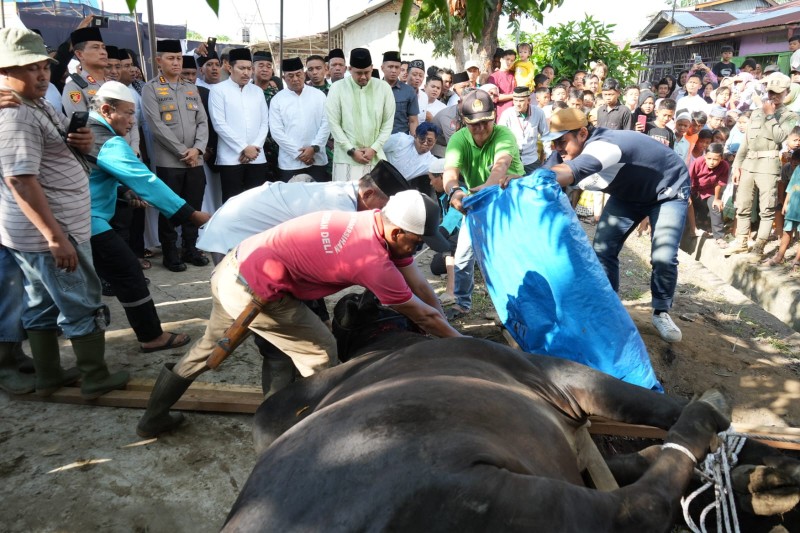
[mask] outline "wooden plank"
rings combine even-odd
[[[263,396],[259,388],[239,385],[196,382],[187,391],[174,407],[178,410],[210,412],[253,414],[263,401]],[[154,380],[132,380],[126,390],[113,391],[95,400],[88,401],[81,398],[79,387],[64,387],[48,398],[42,398],[34,394],[12,396],[18,400],[96,406],[101,406],[145,409],[147,404]],[[593,416],[589,430],[591,434],[664,440],[667,431],[650,426],[629,424]],[[747,425],[734,425],[734,431],[755,434],[766,437],[800,440],[800,428]],[[800,443],[769,441],[755,438],[755,440],[776,448],[800,451]]]

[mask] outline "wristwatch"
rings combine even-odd
[[[315,145],[313,146],[312,146],[314,153],[319,153],[320,149],[320,146],[316,145]]]
[[[460,191],[465,192],[458,186],[452,186],[448,191],[448,200],[451,200],[453,195],[455,192]]]
[[[352,157],[354,155],[355,149],[356,148],[351,148],[346,152],[348,156]]]

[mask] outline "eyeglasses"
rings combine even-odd
[[[434,145],[437,139],[433,138],[428,138],[427,136],[425,137],[417,137],[417,141],[418,140],[420,144],[429,145]]]

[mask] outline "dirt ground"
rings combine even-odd
[[[188,422],[176,433],[149,441],[140,440],[133,429],[142,411],[135,409],[92,407],[22,401],[0,393],[0,481],[3,485],[0,530],[11,532],[201,532],[218,530],[255,462],[251,437],[250,416],[188,413]],[[681,257],[679,287],[673,315],[683,332],[683,342],[671,346],[661,340],[650,323],[648,239],[632,237],[623,254],[621,297],[642,334],[657,373],[668,393],[687,397],[713,386],[724,386],[734,399],[734,423],[800,427],[800,336],[685,255]],[[209,279],[211,267],[190,267],[186,273],[174,274],[162,268],[157,257],[147,274],[165,329],[200,337],[210,310]],[[107,358],[112,368],[125,368],[138,378],[155,378],[163,362],[176,361],[185,349],[142,355],[115,298],[105,298],[112,309],[112,324],[107,336]],[[203,375],[200,380],[258,386],[260,382],[260,358],[249,340],[219,371]],[[493,322],[491,304],[479,284],[473,312],[455,325],[465,333],[502,342],[500,332]],[[66,365],[75,361],[68,343],[63,343],[62,356]],[[438,291],[444,290],[443,280],[431,278]],[[429,261],[429,251],[420,258],[423,265]]]

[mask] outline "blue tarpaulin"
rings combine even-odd
[[[488,290],[501,321],[519,345],[526,352],[560,357],[581,363],[630,383],[654,390],[664,391],[654,373],[646,348],[636,327],[611,286],[574,212],[551,171],[540,169],[531,175],[511,181],[505,191],[495,185],[467,198],[464,204],[468,211],[467,219],[475,253],[485,278]]]

